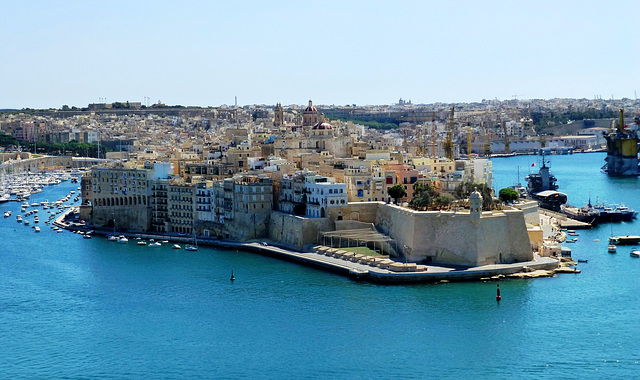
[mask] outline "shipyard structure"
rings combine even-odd
[[[605,164],[602,169],[610,176],[640,176],[640,170],[638,156],[638,130],[640,130],[640,118],[635,117],[632,125],[624,125],[624,113],[622,109],[620,111],[620,119],[616,128],[611,128],[604,136],[607,143],[607,156],[605,159]]]

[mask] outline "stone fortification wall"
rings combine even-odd
[[[114,226],[114,218],[116,230],[122,230],[146,232],[150,230],[151,210],[146,207],[125,206],[115,207],[104,207],[94,206],[91,215],[91,224],[98,227],[105,227],[110,228]]]
[[[537,202],[533,201],[525,201],[515,205],[516,208],[522,211],[525,219],[526,223],[534,225],[540,225],[540,218],[538,212],[538,206]]]
[[[374,226],[373,223],[368,223],[351,220],[335,220],[335,230],[338,231],[344,230],[365,229],[369,229],[374,230]]]
[[[308,218],[272,211],[269,223],[269,235],[270,239],[278,242],[301,250],[305,245],[312,244],[317,244],[319,232],[324,231],[332,231],[334,228],[331,219],[327,218]]]
[[[396,240],[398,248],[402,250],[408,260],[416,262],[424,260],[432,263],[474,266],[498,263],[508,263],[531,260],[533,256],[530,246],[523,214],[520,210],[510,210],[502,212],[484,212],[481,218],[472,218],[468,212],[457,213],[449,212],[419,212],[392,205],[380,205],[376,225],[378,229]]]

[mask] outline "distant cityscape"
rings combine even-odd
[[[82,204],[79,209],[80,217],[95,228],[199,236],[240,241],[267,238],[297,249],[319,242],[322,233],[336,230],[337,221],[380,222],[380,205],[399,204],[413,211],[466,212],[467,217],[485,218],[469,205],[469,194],[475,190],[482,192],[483,211],[502,210],[501,202],[493,198],[491,156],[535,152],[543,149],[559,153],[600,150],[605,142],[602,134],[616,123],[619,108],[625,109],[628,119],[640,114],[639,100],[570,99],[522,100],[514,98],[506,101],[490,100],[474,103],[424,105],[401,99],[395,104],[380,106],[316,106],[310,99],[306,105],[263,105],[206,107],[167,106],[159,102],[148,106],[138,102],[95,103],[82,108],[64,106],[60,109],[7,111],[0,114],[0,128],[3,134],[3,173],[9,173],[8,164],[53,154],[91,157],[95,166],[82,176]],[[526,237],[513,253],[500,253],[500,259],[472,253],[465,259],[439,258],[443,263],[471,265],[531,259]],[[436,259],[436,255],[427,248],[420,250],[414,237],[401,239],[405,248],[396,253],[415,261]],[[400,216],[391,216],[385,233],[398,236],[390,222],[398,223]],[[508,245],[510,237],[496,239]]]

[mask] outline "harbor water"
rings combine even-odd
[[[507,280],[499,282],[503,301],[496,303],[496,282],[481,282],[385,286],[353,281],[344,277],[256,254],[202,247],[196,252],[170,249],[170,243],[158,248],[110,242],[100,237],[85,239],[69,232],[57,233],[44,224],[46,211],[39,209],[41,233],[15,221],[21,206],[18,202],[0,203],[0,211],[12,210],[13,216],[0,220],[0,377],[5,378],[206,378],[398,378],[441,378],[635,378],[640,370],[640,302],[640,260],[629,256],[630,247],[619,247],[616,254],[607,253],[608,235],[640,234],[639,222],[620,223],[579,231],[578,242],[569,245],[575,258],[589,261],[578,265],[583,273],[529,280]],[[590,197],[639,209],[639,179],[612,179],[599,172],[605,156],[599,153],[551,157],[551,172],[558,178],[559,190],[568,194],[570,203],[581,207]],[[519,165],[522,183],[536,155],[493,159],[495,190],[515,184]],[[32,196],[29,202],[59,199],[79,185],[65,182]],[[229,281],[232,269],[237,280]]]

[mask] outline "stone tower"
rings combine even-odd
[[[284,113],[283,108],[280,103],[277,103],[274,109],[274,114],[275,114],[273,123],[274,127],[279,127],[283,125],[284,123]]]
[[[469,200],[470,208],[470,212],[471,218],[480,218],[482,213],[482,197],[481,193],[476,190],[470,194]]]

